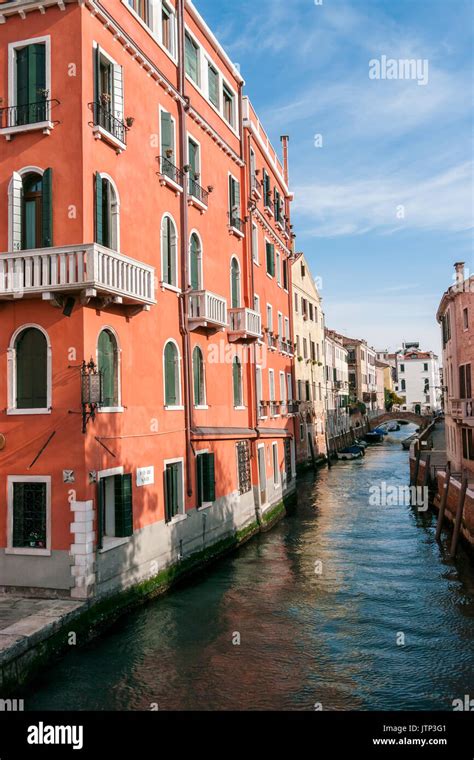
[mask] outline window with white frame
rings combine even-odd
[[[166,460],[164,471],[164,493],[165,515],[165,522],[169,523],[177,517],[185,514],[184,493],[184,472],[182,459]]]
[[[9,110],[5,109],[0,122],[0,128],[20,128],[24,129],[29,125],[45,124],[50,122],[51,101],[51,75],[50,36],[43,36],[9,44],[8,100]]]
[[[95,177],[95,242],[113,250],[120,251],[120,200],[116,184],[106,175],[96,172]]]
[[[180,356],[178,348],[176,344],[173,340],[169,340],[165,345],[163,357],[164,365],[164,385],[165,407],[170,408],[179,407],[181,404],[181,390],[180,367]]]
[[[278,443],[273,441],[272,446],[273,473],[273,482],[275,487],[278,487],[280,484],[280,474],[278,456]]]
[[[267,305],[267,330],[270,332],[274,331],[273,330],[273,310],[272,305],[268,304]]]
[[[254,263],[259,264],[259,259],[258,236],[258,228],[256,223],[252,223],[252,247],[253,259]]]
[[[279,374],[280,388],[280,400],[282,404],[285,404],[287,399],[286,398],[286,392],[285,373],[281,370]]]
[[[293,399],[292,378],[292,377],[291,373],[287,373],[287,397],[289,401],[292,401]]]
[[[161,108],[160,111],[160,151],[161,173],[166,177],[179,184],[179,177],[176,168],[176,159],[175,120],[172,114]]]
[[[232,366],[233,374],[233,392],[234,408],[243,408],[243,397],[242,374],[242,366],[239,357],[235,356],[233,360]]]
[[[52,400],[51,353],[51,346],[48,335],[39,325],[29,324],[21,327],[13,334],[8,351],[9,399],[8,414],[45,414],[50,412]]]
[[[50,523],[51,499],[51,476],[8,476],[7,480],[8,490],[8,532],[6,553],[31,554],[45,555],[50,554],[51,546],[51,527]]]
[[[222,90],[223,112],[224,119],[226,120],[231,127],[235,127],[235,95],[229,87],[224,81],[223,83]]]
[[[94,126],[105,131],[124,144],[125,140],[124,109],[123,68],[103,49],[99,45],[95,45],[94,50],[94,102],[93,106]]]
[[[281,255],[279,250],[277,250],[276,255],[276,270],[277,284],[281,286]]]
[[[161,230],[162,271],[162,282],[167,285],[173,287],[178,287],[177,270],[177,233],[175,223],[169,214],[165,214],[162,221]]]
[[[254,311],[257,311],[255,312],[260,313],[260,299],[259,295],[255,294],[254,295]]]
[[[173,6],[165,0],[123,0],[132,10],[149,30],[157,41],[164,47],[173,58],[176,56],[176,15]]]
[[[97,358],[98,368],[102,376],[102,386],[103,406],[102,411],[109,410],[120,409],[120,375],[119,371],[120,361],[120,354],[117,339],[110,328],[106,328],[100,331],[97,347]]]
[[[45,170],[32,167],[28,167],[18,172],[14,171],[11,178],[8,189],[9,223],[9,250],[14,251],[25,250],[53,246],[53,180],[51,167]],[[14,277],[19,277],[20,281],[12,283],[18,289],[21,285],[21,272],[17,270]]]
[[[219,74],[217,70],[212,63],[208,60],[208,94],[210,102],[219,110],[220,106],[219,85]]]
[[[190,32],[185,32],[185,70],[187,75],[200,87],[200,50],[199,46],[189,33]]]

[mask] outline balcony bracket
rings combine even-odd
[[[63,308],[64,304],[64,296],[58,293],[48,292],[44,292],[42,295],[42,300],[49,302],[52,307],[57,308]]]

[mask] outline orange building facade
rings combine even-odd
[[[180,0],[118,0],[74,2],[14,0],[0,3],[0,166],[0,344],[0,587],[56,590],[76,598],[91,598],[138,583],[257,523],[295,489],[293,332],[291,321],[291,260],[293,252],[286,138],[283,142],[284,161],[280,162],[243,90],[243,79],[191,3]]]

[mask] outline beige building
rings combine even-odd
[[[324,317],[321,306],[321,298],[304,254],[296,254],[292,269],[293,307],[293,329],[296,343],[295,362],[296,398],[299,402],[299,427],[296,438],[297,444],[297,462],[301,463],[326,454],[325,425],[325,418]]]
[[[366,341],[359,339],[355,339],[344,336],[340,336],[344,345],[348,351],[349,387],[350,400],[352,403],[363,402],[366,406],[368,412],[377,410],[379,401],[377,393],[377,377],[376,368],[377,352],[368,345]]]
[[[334,330],[325,329],[325,369],[326,429],[328,438],[331,439],[349,431],[350,426],[349,405],[349,384],[348,361],[348,352],[344,345],[341,337]]]

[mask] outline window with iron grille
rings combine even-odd
[[[292,473],[291,450],[291,441],[285,438],[284,443],[285,467],[287,484],[291,482],[292,478]]]
[[[251,490],[251,477],[250,454],[250,447],[248,441],[239,441],[237,445],[238,473],[239,479],[239,491],[241,495],[245,494]]]
[[[43,482],[14,482],[13,487],[13,526],[12,547],[17,548],[31,547],[36,548],[47,548],[47,484]]]

